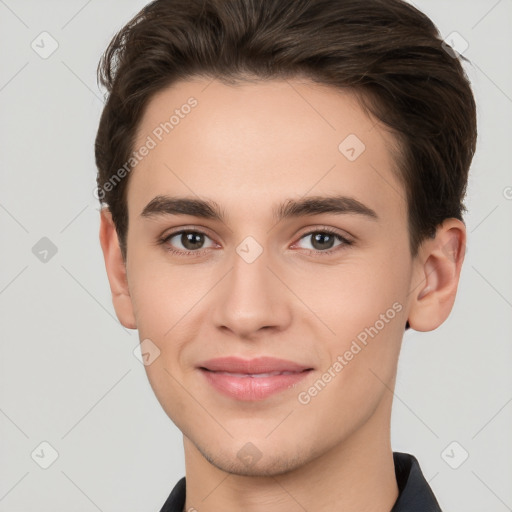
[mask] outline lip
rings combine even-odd
[[[308,375],[313,368],[290,361],[271,357],[263,357],[247,360],[237,357],[224,357],[205,361],[199,364],[198,368],[212,387],[225,395],[238,400],[249,401],[257,401],[262,400],[274,394],[290,388],[294,386]],[[263,374],[274,374],[270,375],[257,376]]]
[[[250,374],[291,371],[292,372],[300,372],[307,369],[311,369],[311,366],[303,365],[288,360],[265,356],[251,359],[244,359],[240,357],[230,356],[207,360],[198,364],[198,368],[205,368],[211,371],[221,371],[225,372]]]

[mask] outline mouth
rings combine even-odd
[[[259,401],[277,393],[287,390],[293,387],[313,371],[313,368],[290,361],[280,359],[264,357],[250,360],[245,360],[240,358],[230,357],[205,361],[198,366],[199,370],[213,389],[233,399],[245,401]]]
[[[285,371],[281,372],[255,373],[240,373],[220,371],[213,371],[213,373],[222,375],[226,375],[243,378],[251,378],[249,377],[258,378],[271,377],[279,375],[292,375],[300,372]],[[203,370],[212,372],[212,370],[205,368],[200,368]],[[302,371],[307,371],[306,369]]]

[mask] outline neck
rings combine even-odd
[[[320,512],[331,512],[336,509],[345,512],[390,512],[398,496],[398,492],[390,440],[390,415],[392,394],[381,401],[374,414],[352,434],[326,452],[310,460],[301,467],[281,474],[266,476],[246,476],[226,472],[211,464],[188,438],[184,437],[186,476],[186,511],[196,509],[202,512],[232,512],[242,510],[248,512],[294,510],[314,510]]]

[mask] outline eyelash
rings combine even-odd
[[[321,256],[327,255],[328,256],[353,244],[354,242],[344,237],[334,230],[327,227],[323,227],[304,233],[299,239],[299,241],[306,237],[319,233],[332,235],[339,240],[342,244],[330,249],[323,251],[307,249],[308,254],[313,254]],[[183,229],[172,233],[171,233],[157,240],[159,245],[166,245],[171,238],[184,233],[195,233],[203,235],[209,238],[207,234],[201,231],[193,229]],[[166,247],[165,250],[173,254],[183,256],[192,256],[194,257],[199,256],[207,249],[192,251],[188,250],[186,251],[173,249],[170,247]]]

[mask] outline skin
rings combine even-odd
[[[390,440],[390,416],[397,365],[406,320],[415,331],[431,331],[443,323],[453,307],[464,256],[466,233],[463,222],[449,218],[438,228],[436,238],[425,240],[414,260],[409,253],[405,193],[394,173],[394,136],[362,110],[352,93],[295,79],[230,85],[199,78],[165,88],[151,99],[140,124],[135,147],[142,145],[148,135],[193,95],[199,103],[130,173],[127,197],[129,222],[126,263],[122,258],[117,237],[108,209],[101,211],[100,238],[117,317],[124,327],[138,329],[141,341],[149,338],[161,353],[146,369],[149,381],[163,409],[183,433],[187,484],[186,510],[192,507],[199,511],[318,511],[389,512],[398,497]],[[202,360],[230,355],[250,358],[265,355],[291,360],[315,368],[299,385],[257,402],[243,402],[221,395],[209,385],[195,366]],[[355,214],[326,213],[274,221],[272,207],[288,199],[335,194],[352,196],[377,212],[378,220]],[[226,214],[225,222],[186,215],[143,217],[140,213],[155,196],[164,194],[215,200]],[[396,302],[402,308],[307,405],[298,401],[299,393],[311,387],[365,328],[373,325]],[[167,249],[191,250],[179,235],[160,245],[158,239],[182,228],[192,228],[206,233],[198,255],[174,255]],[[354,161],[349,161],[337,147],[350,134],[356,134],[367,149]],[[255,262],[247,263],[235,249],[249,235],[264,249]],[[312,234],[326,227],[355,242],[349,246],[338,240],[315,247]],[[252,442],[260,459],[249,465],[236,455]]]

